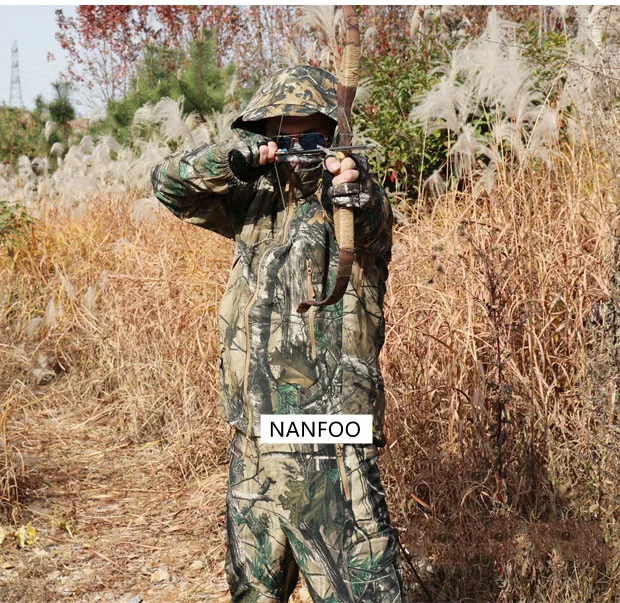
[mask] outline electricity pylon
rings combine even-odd
[[[19,72],[18,47],[17,43],[15,40],[12,49],[11,85],[10,89],[9,106],[14,106],[23,107],[23,100]]]

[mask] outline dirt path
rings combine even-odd
[[[99,417],[64,408],[44,408],[38,405],[24,415],[17,426],[19,444],[29,476],[22,502],[24,506],[22,524],[31,526],[37,531],[34,543],[18,548],[14,535],[9,532],[0,547],[0,601],[29,603],[55,601],[115,601],[128,603],[193,602],[226,602],[230,600],[224,574],[226,465],[216,468],[211,475],[182,488],[170,482],[169,472],[160,471],[171,459],[157,442],[138,447],[117,434]],[[298,603],[311,601],[304,586],[291,599]]]

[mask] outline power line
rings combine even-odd
[[[24,106],[19,73],[18,46],[15,40],[12,49],[11,83],[10,87],[9,104],[11,106],[17,106],[21,108]]]

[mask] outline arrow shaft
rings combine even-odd
[[[339,151],[363,150],[376,148],[378,145],[371,144],[369,145],[355,145],[331,147],[329,148],[320,147],[316,149],[305,150],[281,151],[276,151],[276,156],[298,155],[307,154],[319,154],[323,153],[328,154]]]

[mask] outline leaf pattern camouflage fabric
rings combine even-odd
[[[305,445],[260,444],[237,430],[231,444],[226,518],[228,542],[226,558],[226,571],[233,602],[287,601],[297,582],[300,569],[315,603],[400,603],[404,601],[402,564],[399,553],[398,534],[391,526],[378,466],[378,448],[373,445],[343,445],[343,465],[338,462],[335,444]]]
[[[378,446],[385,445],[384,424],[385,394],[378,356],[385,340],[383,305],[392,239],[392,210],[383,188],[369,176],[370,200],[363,209],[355,208],[356,255],[349,286],[343,298],[337,304],[311,308],[305,315],[297,312],[298,303],[308,299],[323,299],[335,282],[339,251],[334,232],[333,208],[327,192],[332,175],[322,169],[321,161],[298,177],[286,163],[256,170],[257,178],[243,180],[232,170],[229,158],[233,150],[248,152],[248,145],[257,143],[246,131],[243,140],[209,145],[176,155],[154,169],[152,177],[156,197],[180,218],[236,240],[236,250],[226,290],[220,308],[221,357],[220,362],[221,397],[217,410],[227,422],[251,436],[260,436],[260,414],[373,414],[373,442]]]

